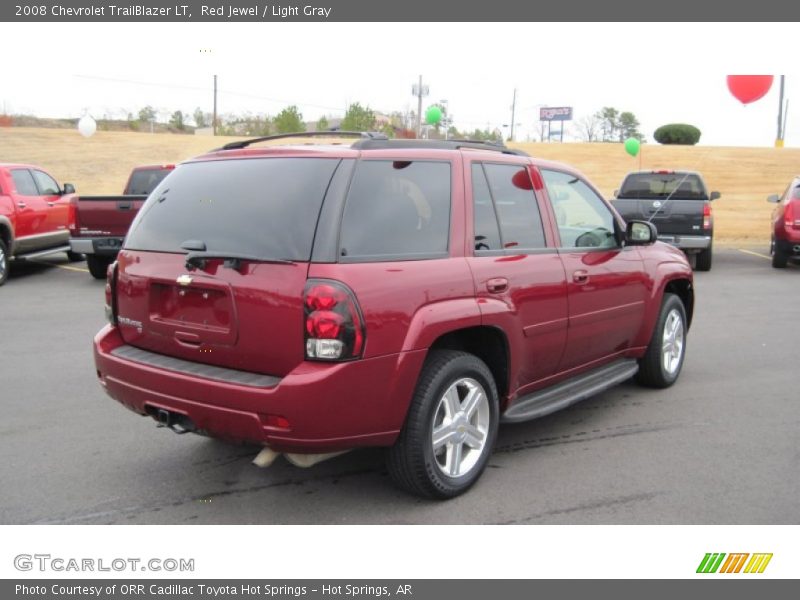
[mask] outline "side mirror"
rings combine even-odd
[[[773,194],[767,197],[767,202],[772,203],[779,203],[780,201],[780,196],[777,194]]]
[[[721,196],[720,192],[716,191],[712,191],[710,194],[709,200],[712,201],[716,199],[719,199]]]
[[[73,194],[75,193],[75,189],[72,183],[65,183],[63,187],[62,195]]]
[[[648,245],[652,244],[656,241],[658,236],[656,226],[649,222],[645,221],[629,221],[626,228],[625,241],[627,245]]]
[[[620,189],[615,189],[613,193],[613,197],[616,198],[618,197]]]

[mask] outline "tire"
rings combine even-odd
[[[772,259],[771,263],[773,268],[780,269],[786,268],[788,261],[788,256],[779,249],[777,242],[773,239],[771,243],[771,255]]]
[[[67,251],[66,253],[69,261],[72,262],[79,262],[85,260],[85,256],[84,255],[80,253],[76,253],[71,251]]]
[[[96,279],[106,279],[106,274],[108,266],[113,262],[113,259],[103,256],[99,256],[90,254],[86,257],[88,269],[91,275]]]
[[[712,261],[713,246],[708,246],[710,247],[698,253],[696,257],[695,268],[696,271],[711,271]]]
[[[639,361],[639,370],[635,378],[638,383],[646,387],[663,388],[671,386],[678,379],[685,357],[686,345],[687,321],[685,308],[679,297],[670,293],[666,293],[663,299],[660,312],[649,344],[645,354]]]
[[[464,352],[448,350],[434,350],[428,357],[423,368],[410,406],[405,425],[395,445],[390,448],[387,463],[389,472],[396,484],[413,494],[431,498],[446,499],[460,495],[476,482],[485,468],[496,441],[499,419],[498,396],[493,376],[485,363],[473,355]],[[466,400],[472,400],[471,406],[466,406]]]
[[[0,286],[4,284],[8,278],[10,266],[10,260],[6,244],[2,238],[0,238]]]

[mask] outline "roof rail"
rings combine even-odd
[[[509,148],[501,142],[480,141],[460,139],[448,140],[402,139],[390,139],[385,138],[366,138],[359,140],[352,144],[353,149],[389,149],[400,148],[404,149],[415,148],[446,149],[452,150],[469,149],[492,151],[508,154],[524,156],[529,156],[527,152]]]
[[[367,140],[384,140],[388,139],[385,134],[378,132],[333,131],[317,131],[313,132],[300,132],[267,136],[232,142],[226,144],[216,150],[228,150],[244,148],[254,143],[281,139],[303,137],[358,137]]]

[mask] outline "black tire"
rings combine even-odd
[[[80,253],[76,253],[71,251],[67,251],[66,253],[69,261],[72,262],[80,262],[86,259],[84,255]]]
[[[498,396],[493,376],[485,363],[472,354],[450,350],[435,350],[426,358],[404,426],[396,443],[389,449],[387,463],[389,472],[396,484],[413,494],[431,498],[446,499],[460,495],[476,482],[485,468],[496,442],[499,419]],[[476,399],[474,409],[447,416],[445,405],[451,406],[445,398],[452,388],[461,409],[467,404],[461,404],[468,396]],[[437,428],[441,431],[449,429],[447,436],[459,438],[452,442],[442,443],[438,451],[434,451],[434,432]],[[461,473],[446,473],[455,464],[455,470],[466,469]],[[469,438],[470,432],[479,432],[482,436]],[[440,417],[449,423],[440,422]],[[473,445],[483,444],[477,449]]]
[[[665,388],[671,386],[678,378],[685,358],[686,346],[687,321],[685,308],[679,297],[670,293],[665,293],[659,315],[645,355],[639,361],[639,370],[635,378],[638,383],[644,386],[656,388]],[[673,333],[675,325],[675,319],[679,319],[679,336],[676,329]],[[668,338],[672,338],[672,342],[667,347]],[[669,352],[670,356],[665,356]]]
[[[695,270],[698,271],[710,271],[712,264],[712,259],[713,247],[710,245],[708,249],[703,250],[696,255]]]
[[[92,276],[96,279],[106,279],[107,268],[113,261],[111,257],[100,256],[89,254],[86,258],[89,271]]]
[[[8,278],[10,266],[10,260],[7,247],[5,241],[0,237],[0,286],[4,284]]]
[[[778,245],[775,240],[772,240],[771,247],[771,251],[772,259],[771,263],[773,268],[781,269],[786,268],[788,261],[788,255],[784,253],[779,249]]]

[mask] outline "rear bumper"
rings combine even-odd
[[[124,237],[98,237],[96,238],[70,238],[69,242],[72,252],[83,254],[95,254],[103,256],[116,256],[120,250]]]
[[[712,236],[674,235],[658,235],[658,240],[664,242],[684,250],[702,250],[710,248],[712,245]]]
[[[777,239],[775,242],[777,249],[783,254],[787,256],[794,257],[800,257],[800,240],[796,241],[789,240],[785,239]]]
[[[268,383],[269,387],[236,383],[205,377],[124,358],[136,354],[115,351],[126,346],[116,328],[107,325],[94,339],[94,355],[100,384],[111,397],[139,414],[153,414],[165,410],[189,418],[199,432],[224,439],[268,445],[278,451],[295,452],[325,452],[363,446],[384,446],[393,444],[402,426],[426,352],[421,350],[343,363],[302,362],[286,376]],[[289,427],[276,426],[277,416],[288,421]]]

